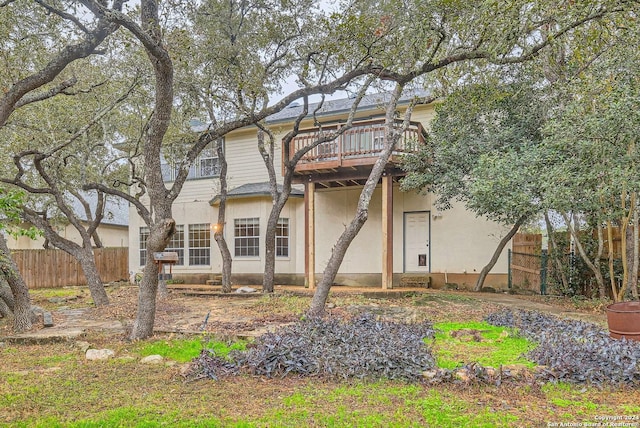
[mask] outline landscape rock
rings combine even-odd
[[[237,293],[253,293],[257,292],[257,289],[251,287],[245,286],[239,288],[234,292]]]
[[[157,355],[150,355],[141,359],[140,362],[142,364],[159,364],[163,362],[163,357],[160,355],[155,354]]]
[[[50,312],[46,311],[45,311],[43,315],[43,325],[48,328],[54,326],[52,314]]]
[[[89,349],[86,351],[85,358],[88,360],[105,360],[110,358],[114,356],[115,352],[110,349]]]
[[[42,314],[44,313],[44,309],[41,307],[36,305],[32,305],[31,310],[33,313],[38,314]]]
[[[464,367],[457,369],[454,373],[454,378],[463,382],[466,383],[470,382],[471,379],[470,374],[468,369]]]
[[[512,364],[508,365],[502,365],[502,371],[507,373],[515,379],[520,380],[530,380],[533,376],[532,372],[527,366],[520,364]]]
[[[446,370],[438,368],[434,368],[434,369],[427,370],[423,372],[422,373],[423,378],[428,381],[431,382],[435,382],[439,380],[443,375]]]
[[[74,342],[74,347],[80,350],[81,352],[86,353],[86,352],[91,346],[88,342],[84,341],[78,341]]]
[[[182,377],[186,377],[190,375],[193,370],[194,366],[193,363],[189,363],[191,362],[183,364],[180,367],[180,374]]]

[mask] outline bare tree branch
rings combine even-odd
[[[96,48],[111,34],[116,30],[118,26],[108,21],[102,19],[98,21],[95,29],[86,34],[85,39],[79,43],[67,46],[54,56],[42,69],[31,75],[13,84],[9,89],[0,99],[0,127],[4,126],[9,117],[16,108],[16,104],[25,96],[32,91],[45,85],[53,81],[69,64],[78,59],[86,57],[94,53]],[[123,0],[115,0],[113,6],[114,10],[119,10],[122,6]]]
[[[74,16],[50,5],[41,0],[34,0],[49,12],[59,16],[64,19],[72,22],[85,33],[90,33],[90,31]]]
[[[77,83],[77,78],[74,77],[64,81],[52,88],[46,91],[38,93],[33,93],[26,95],[15,104],[15,109],[25,106],[25,105],[51,98],[63,92]]]

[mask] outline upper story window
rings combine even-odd
[[[218,177],[220,172],[220,165],[217,153],[217,146],[218,142],[212,142],[204,148],[189,169],[187,180],[206,178]],[[173,157],[178,155],[171,153],[163,153],[161,161],[161,165],[163,180],[166,182],[174,181],[179,171],[179,165]]]
[[[147,242],[150,235],[150,229],[147,227],[140,227],[139,232],[139,250],[140,266],[146,265],[147,257]]]

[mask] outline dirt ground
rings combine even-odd
[[[481,319],[484,315],[504,307],[534,310],[605,324],[604,305],[593,304],[580,306],[573,300],[554,297],[513,295],[502,293],[483,293],[415,288],[406,288],[383,291],[379,289],[347,287],[333,287],[327,305],[328,315],[344,316],[359,312],[373,312],[386,317],[412,321],[426,319],[433,321],[459,321],[461,309],[467,319]],[[249,294],[233,293],[224,295],[211,287],[192,285],[176,285],[171,288],[168,297],[158,297],[155,327],[155,333],[199,333],[205,331],[227,336],[246,337],[259,335],[280,325],[292,322],[300,318],[308,307],[313,292],[302,287],[278,286],[273,296],[264,295],[259,291]],[[51,312],[54,320],[54,328],[44,328],[40,322],[33,331],[21,336],[41,338],[70,335],[70,339],[95,330],[126,335],[130,330],[136,315],[137,299],[137,287],[121,283],[107,287],[111,302],[109,306],[94,308],[86,287],[65,288],[59,293],[53,293],[49,290],[37,290],[32,293],[33,303]],[[5,320],[0,319],[0,338],[12,336],[10,327]],[[450,317],[454,313],[457,320]]]

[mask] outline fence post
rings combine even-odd
[[[541,295],[546,295],[546,288],[547,272],[547,268],[548,252],[547,250],[543,250],[542,249],[541,254],[540,285],[540,291]]]
[[[508,289],[511,289],[512,287],[512,275],[511,266],[512,254],[512,250],[510,249],[508,249]]]

